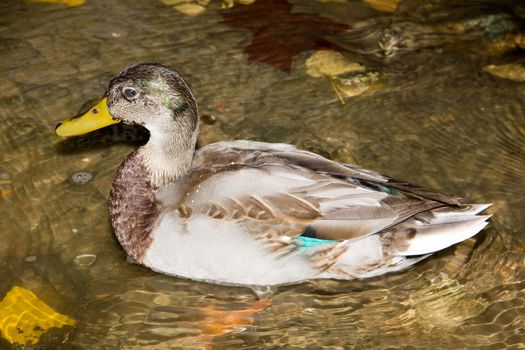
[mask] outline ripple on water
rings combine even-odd
[[[520,347],[523,340],[525,253],[523,246],[525,149],[524,84],[489,75],[483,67],[514,62],[516,58],[499,55],[523,47],[522,4],[508,0],[504,9],[489,2],[465,2],[459,7],[446,2],[383,1],[294,3],[294,11],[319,12],[323,17],[349,24],[349,31],[327,38],[344,56],[341,60],[357,63],[380,76],[381,88],[339,101],[329,81],[331,71],[318,78],[309,77],[305,63],[314,52],[296,54],[290,75],[263,64],[248,64],[243,48],[252,40],[249,31],[235,30],[221,23],[220,4],[211,2],[198,17],[188,17],[159,2],[90,1],[76,8],[19,2],[2,3],[0,47],[0,206],[3,243],[0,247],[0,293],[20,283],[61,312],[80,320],[70,335],[57,332],[42,340],[41,347],[116,348],[336,348],[499,348]],[[293,143],[340,161],[352,162],[479,202],[494,202],[492,223],[483,233],[404,272],[363,281],[314,281],[278,289],[268,306],[247,289],[223,287],[162,276],[128,262],[113,236],[107,214],[107,196],[115,169],[129,150],[147,140],[147,132],[119,125],[89,136],[58,143],[52,129],[57,121],[75,114],[83,104],[100,97],[112,75],[131,63],[160,60],[181,69],[194,88],[202,113],[207,116],[200,145],[216,140],[242,138]],[[81,174],[82,185],[73,184],[71,174]],[[100,19],[101,12],[114,14]]]

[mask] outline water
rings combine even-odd
[[[522,50],[525,46],[525,7],[518,1],[402,1],[396,9],[397,1],[294,1],[293,7],[276,0],[226,6],[205,0],[198,16],[189,16],[159,1],[126,2],[89,0],[77,7],[11,0],[0,3],[0,230],[4,241],[0,248],[0,296],[4,295],[14,286],[24,286],[57,311],[78,320],[75,327],[53,328],[28,348],[74,349],[195,348],[353,349],[376,348],[522,348],[525,341],[525,267],[524,230],[525,115]],[[101,96],[110,78],[126,66],[143,61],[160,61],[178,68],[194,88],[204,119],[199,144],[240,138],[296,144],[340,161],[350,162],[466,198],[472,202],[494,202],[492,223],[481,234],[404,272],[364,281],[315,281],[280,288],[272,295],[270,308],[249,289],[217,286],[163,276],[129,263],[112,234],[107,212],[107,196],[115,169],[129,151],[147,139],[142,131],[119,126],[62,143],[54,134],[55,123],[80,111]],[[305,63],[319,48],[344,53],[344,62],[359,62],[362,70],[311,77]],[[270,21],[272,40],[249,44]],[[501,78],[486,71],[504,64],[513,64]],[[15,347],[0,338],[0,349]],[[312,30],[313,17],[324,20]],[[320,29],[331,27],[331,35]],[[267,16],[271,4],[274,16]]]

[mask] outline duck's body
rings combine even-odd
[[[128,156],[117,172],[110,194],[110,215],[116,236],[124,249],[136,262],[162,273],[223,284],[248,285],[271,285],[292,283],[315,278],[353,279],[371,277],[406,268],[435,252],[473,236],[485,226],[488,216],[476,215],[488,206],[460,204],[458,199],[390,179],[375,172],[337,163],[290,145],[243,141],[214,143],[194,152],[197,131],[196,106],[190,91],[177,74],[163,66],[150,64],[132,67],[113,80],[107,94],[107,104],[110,114],[118,119],[145,125],[151,132],[149,143]],[[166,110],[160,109],[155,117],[128,118],[129,110],[119,100],[132,83],[136,88],[139,79],[147,80],[154,88],[142,89],[143,98],[160,95],[163,101],[167,92],[158,87],[169,86],[170,101]],[[138,102],[134,94],[127,104]],[[151,108],[151,99],[141,108]]]
[[[110,213],[116,235],[127,253],[139,263],[159,272],[194,279],[226,284],[251,285],[272,285],[296,282],[316,278],[346,279],[372,277],[408,267],[435,251],[440,250],[474,235],[486,225],[486,216],[475,215],[487,206],[458,206],[455,199],[392,181],[376,173],[342,165],[289,145],[242,141],[214,143],[196,151],[190,172],[177,181],[158,188],[151,186],[139,152],[132,153],[118,170],[110,196]],[[397,192],[394,187],[426,195],[432,199]]]

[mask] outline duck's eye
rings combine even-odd
[[[129,101],[130,101],[136,98],[138,94],[136,90],[134,88],[128,87],[123,89],[123,96]]]

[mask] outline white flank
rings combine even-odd
[[[154,234],[154,240],[144,259],[144,264],[154,270],[162,273],[199,280],[225,284],[262,285],[274,285],[294,282],[321,277],[316,269],[310,266],[307,256],[301,255],[292,255],[279,258],[275,255],[269,253],[261,243],[242,230],[237,223],[210,219],[206,216],[195,216],[183,225],[176,214],[168,213],[162,219]]]

